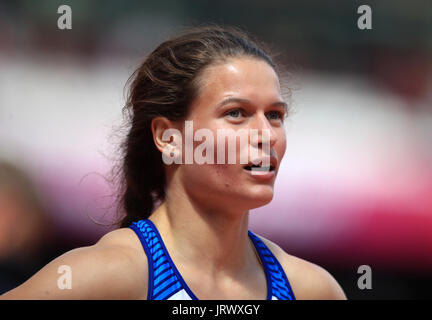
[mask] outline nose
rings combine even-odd
[[[261,113],[257,115],[251,127],[251,144],[257,147],[262,148],[264,144],[268,143],[271,149],[277,141],[277,135],[274,129],[265,115]]]

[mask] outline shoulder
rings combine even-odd
[[[1,298],[18,299],[145,299],[147,292],[147,258],[134,231],[128,228],[122,228],[110,232],[105,235],[94,245],[71,250],[53,260],[23,284],[5,294]]]
[[[299,300],[337,300],[346,299],[345,294],[339,284],[329,272],[323,268],[315,264],[294,256],[287,253],[275,243],[261,236],[257,235],[268,247],[278,260],[283,268],[287,276],[295,296]]]

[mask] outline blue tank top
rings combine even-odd
[[[146,219],[131,223],[130,228],[135,231],[141,242],[147,256],[149,269],[148,300],[199,300],[185,282],[172,260],[156,227],[151,220]],[[249,230],[248,234],[252,241],[257,251],[265,271],[267,282],[267,300],[296,300],[285,273],[279,262],[262,240]]]

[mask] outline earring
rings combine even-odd
[[[177,153],[176,147],[175,147],[172,145],[170,145],[170,157],[174,157],[178,154]]]

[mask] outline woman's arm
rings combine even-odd
[[[119,229],[109,233],[100,239],[95,245],[74,249],[53,260],[20,286],[2,295],[0,299],[138,299],[146,297],[148,280],[147,273],[148,268],[145,253],[136,246],[138,239],[131,229]],[[70,288],[66,287],[70,284]]]

